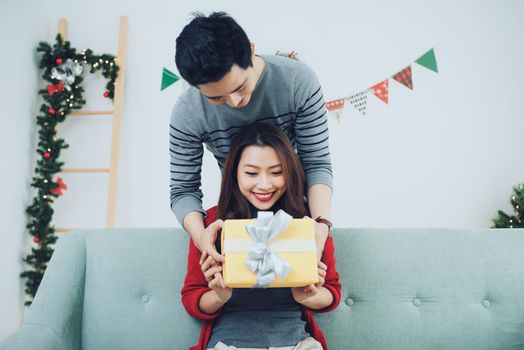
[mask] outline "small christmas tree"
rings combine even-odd
[[[514,215],[509,215],[500,210],[498,211],[498,215],[493,220],[494,224],[493,228],[524,228],[524,188],[524,183],[518,185],[513,188],[514,192],[511,198],[511,203],[514,208]]]

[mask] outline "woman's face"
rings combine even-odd
[[[282,170],[281,162],[276,152],[272,147],[266,146],[248,146],[243,151],[240,158],[237,173],[238,185],[241,192],[253,206],[260,210],[269,210],[278,200],[284,193],[286,189],[286,185]]]

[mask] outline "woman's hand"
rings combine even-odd
[[[319,281],[315,284],[311,284],[304,287],[292,287],[291,289],[293,297],[297,303],[304,304],[310,298],[318,294],[320,287],[324,284],[327,271],[327,265],[322,262],[323,261],[318,261],[318,268],[317,266]]]
[[[204,251],[202,254],[199,262],[201,266],[201,269],[207,282],[208,282],[208,287],[213,290],[216,294],[217,298],[220,303],[224,304],[231,298],[232,294],[232,288],[226,287],[223,279],[222,272],[222,266],[215,260]]]

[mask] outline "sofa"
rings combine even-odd
[[[524,349],[524,229],[370,229],[336,229],[333,234],[335,240],[337,264],[343,286],[341,303],[335,311],[315,316],[325,333],[330,350],[363,349]],[[188,235],[180,229],[101,229],[75,231],[60,238],[41,285],[20,329],[0,344],[0,350],[50,350],[185,349],[197,343],[201,323],[188,316],[181,305],[180,294],[187,262]]]

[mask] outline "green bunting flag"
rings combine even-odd
[[[425,67],[433,71],[438,73],[438,70],[435,56],[433,47],[432,49],[427,52],[415,61],[417,63],[420,65]]]
[[[165,68],[163,68],[162,79],[161,87],[161,91],[178,81],[181,78],[167,69]]]

